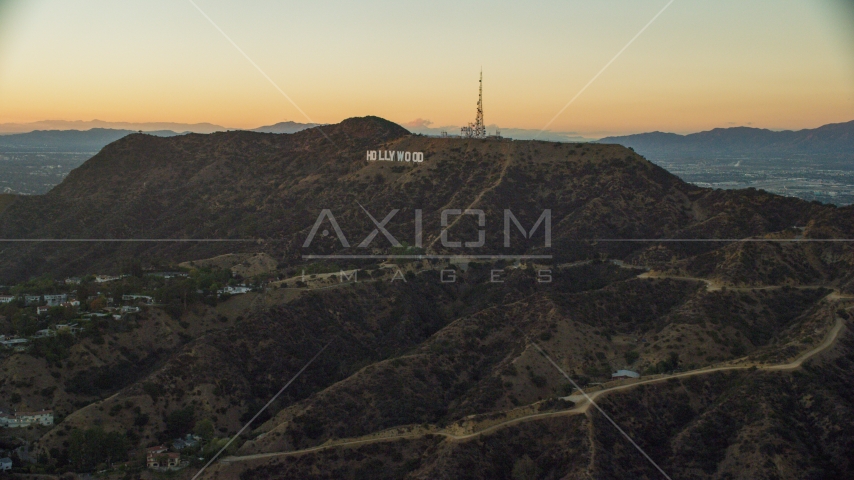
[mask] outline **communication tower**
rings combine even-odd
[[[461,128],[461,135],[465,138],[486,138],[487,136],[483,118],[482,93],[482,71],[481,69],[479,84],[479,99],[477,105],[477,111],[475,123],[471,123],[467,126]]]

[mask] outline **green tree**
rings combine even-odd
[[[202,438],[204,442],[208,442],[213,438],[215,433],[214,426],[213,422],[209,419],[204,419],[197,422],[196,423],[193,430],[194,434],[195,434]]]
[[[102,296],[91,301],[89,305],[89,309],[92,311],[98,311],[106,307],[106,299]]]
[[[639,354],[636,350],[632,350],[625,353],[625,359],[627,364],[630,365],[632,364],[639,359]]]
[[[85,430],[74,429],[69,436],[69,444],[68,455],[69,461],[74,469],[79,472],[85,472],[90,471],[100,464],[105,463],[109,465],[113,463],[126,460],[128,447],[126,435],[116,432],[106,433],[100,426]]]
[[[526,454],[515,463],[512,472],[512,478],[515,480],[536,480],[539,476],[539,469],[535,462]]]
[[[192,405],[185,408],[173,411],[168,414],[165,420],[167,433],[171,438],[175,438],[183,436],[191,431],[194,426],[194,409]]]

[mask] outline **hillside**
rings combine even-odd
[[[104,148],[46,195],[22,198],[0,214],[0,236],[6,238],[225,239],[249,241],[240,244],[207,242],[160,243],[20,244],[8,246],[12,254],[0,261],[0,278],[17,279],[49,271],[57,275],[73,275],[97,270],[112,271],[129,258],[179,262],[238,252],[265,252],[285,266],[300,262],[302,254],[344,253],[335,235],[316,238],[309,252],[301,247],[322,209],[333,211],[348,239],[363,239],[374,227],[359,205],[378,216],[400,208],[386,227],[396,238],[414,244],[414,209],[423,210],[423,244],[438,252],[441,209],[477,207],[486,213],[485,246],[475,253],[535,253],[542,250],[542,239],[514,238],[511,249],[503,248],[503,209],[510,209],[522,224],[532,225],[544,209],[552,210],[552,253],[566,262],[605,254],[613,258],[678,259],[717,249],[723,244],[667,244],[652,251],[645,243],[579,242],[586,239],[655,238],[740,238],[779,234],[794,225],[807,227],[801,235],[845,237],[854,230],[852,208],[839,209],[753,191],[713,191],[689,185],[623,147],[610,145],[580,145],[527,141],[501,141],[430,138],[410,135],[397,125],[371,116],[287,135],[235,132],[165,138],[133,133]],[[423,151],[424,163],[365,162],[365,151],[378,149]],[[476,236],[474,223],[454,222],[450,232]],[[819,254],[814,268],[827,268]],[[371,244],[379,248],[386,244],[381,236]],[[833,246],[818,245],[820,252],[835,251]]]
[[[16,197],[15,195],[7,194],[0,194],[0,212],[1,212],[6,208],[14,201]]]
[[[91,309],[142,292],[154,299],[132,314],[79,320],[80,332],[33,340],[31,347],[0,350],[0,409],[54,409],[58,424],[0,435],[5,445],[28,441],[40,460],[29,472],[101,472],[110,478],[162,478],[144,467],[144,449],[199,431],[204,445],[181,453],[190,465],[170,476],[189,480],[322,348],[329,345],[199,478],[279,479],[284,478],[408,479],[659,478],[657,470],[575,387],[581,387],[673,478],[850,478],[854,382],[854,253],[848,243],[822,241],[854,237],[854,207],[841,208],[750,190],[710,190],[687,184],[624,146],[422,137],[375,116],[284,134],[239,131],[167,137],[134,133],[109,144],[44,196],[12,196],[0,210],[0,238],[115,239],[182,239],[178,242],[9,242],[0,246],[0,282],[11,292],[70,289]],[[39,331],[76,313],[52,310],[42,317],[20,300],[0,307],[0,330],[5,335]],[[545,209],[551,210],[551,245],[544,244],[544,225],[527,239],[510,223],[509,247],[504,244],[505,209],[529,230]],[[483,229],[483,247],[443,246],[442,210],[483,210],[484,226],[473,216],[447,220],[447,240],[475,241]],[[367,151],[424,152],[424,162],[367,161]],[[218,294],[220,287],[241,282],[254,287],[244,294]],[[86,275],[121,272],[129,276],[104,283]],[[422,248],[416,248],[416,209],[423,219]],[[635,370],[642,379],[613,379],[613,372]],[[329,218],[316,223],[323,209],[333,214],[347,247]],[[392,248],[375,221],[402,244]],[[154,275],[165,270],[186,272],[185,278]],[[81,276],[79,286],[51,280]],[[358,245],[373,234],[369,249]]]

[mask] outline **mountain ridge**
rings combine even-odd
[[[690,185],[627,149],[613,145],[433,138],[413,135],[398,125],[377,117],[362,117],[286,135],[240,131],[163,137],[133,133],[107,146],[44,196],[18,197],[0,214],[0,232],[4,238],[200,238],[248,240],[240,246],[250,251],[264,251],[289,263],[298,262],[304,253],[350,253],[333,236],[316,238],[309,252],[301,247],[322,209],[333,211],[350,238],[364,238],[373,228],[360,206],[377,213],[403,209],[387,226],[394,235],[412,242],[414,208],[423,210],[424,245],[429,245],[440,236],[439,211],[449,208],[482,208],[488,219],[483,253],[536,253],[544,249],[532,240],[520,239],[509,251],[501,248],[503,210],[509,208],[523,222],[532,224],[544,209],[551,209],[553,218],[553,248],[568,260],[585,258],[597,251],[619,258],[689,258],[721,246],[668,244],[659,250],[637,243],[591,243],[595,238],[740,238],[784,233],[792,225],[808,226],[805,235],[818,234],[842,238],[852,232],[852,220],[842,213],[851,211],[753,191],[715,191]],[[54,249],[34,244],[7,247],[20,253],[0,263],[0,274],[55,268],[70,275],[77,269],[115,268],[120,260],[104,253],[113,251],[124,260],[144,253],[183,262],[232,252],[227,243],[187,243],[167,245],[69,245]],[[367,150],[424,151],[425,163],[366,162]],[[474,225],[462,221],[451,228],[460,235],[477,235]]]
[[[598,140],[597,143],[612,144],[619,144],[636,149],[639,153],[660,158],[747,155],[759,156],[804,154],[819,155],[851,155],[854,150],[854,121],[826,125],[812,129],[775,131],[750,127],[717,128],[707,131],[684,135],[661,132],[654,132],[622,136],[608,137]]]
[[[105,146],[137,131],[102,128],[93,128],[88,130],[37,130],[27,133],[0,135],[0,151],[11,153],[23,151],[35,151],[47,153],[56,152],[78,152],[83,153],[99,151]],[[175,136],[185,134],[167,130],[148,131],[147,134],[157,136]]]
[[[90,121],[78,120],[74,121],[60,120],[46,120],[27,123],[0,123],[0,137],[7,134],[26,133],[37,130],[80,130],[96,128],[112,129],[136,131],[142,130],[149,131],[169,130],[176,131],[192,131],[196,133],[211,133],[217,131],[226,131],[226,127],[209,123],[149,122],[116,122],[104,121],[95,119]]]

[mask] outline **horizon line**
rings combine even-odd
[[[231,127],[207,121],[201,122],[157,121],[110,121],[97,119],[87,120],[69,120],[54,119],[25,122],[0,122],[0,135],[10,135],[32,133],[36,131],[79,131],[83,132],[97,128],[120,130],[138,130],[144,133],[154,131],[163,131],[165,128],[155,128],[154,125],[168,125],[188,127],[201,126],[207,126],[223,129],[209,132],[196,132],[189,130],[179,132],[171,130],[176,133],[191,133],[208,134],[216,132],[233,131],[251,131],[284,123],[291,123],[313,127],[335,125],[336,123],[307,123],[291,120],[284,120],[253,127]],[[712,131],[718,129],[748,128],[776,132],[796,132],[812,130],[832,125],[840,125],[854,122],[854,118],[846,121],[824,121],[815,127],[797,128],[772,128],[753,125],[753,122],[733,123],[726,126],[709,127],[694,131],[667,131],[657,128],[653,128],[640,131],[622,132],[610,131],[590,132],[555,130],[544,130],[551,134],[573,135],[588,140],[597,141],[607,137],[614,137],[638,135],[654,133],[666,133],[684,136]],[[109,126],[93,126],[86,130],[80,130],[73,128],[36,128],[26,131],[6,131],[2,127],[13,126],[19,126],[23,127],[52,122],[81,124],[102,123]],[[460,129],[460,125],[445,125],[434,127],[430,125],[407,125],[423,119],[419,118],[405,122],[398,122],[376,115],[363,115],[367,116],[376,116],[397,124],[413,133],[419,133],[414,130],[434,130],[438,132],[448,129]],[[497,124],[493,123],[486,126],[508,130],[515,130],[539,132],[537,128],[512,127],[502,127]],[[121,128],[125,125],[149,126],[150,130],[126,127]],[[601,136],[584,137],[593,133],[604,135]],[[346,117],[337,123],[353,118],[361,117]]]

